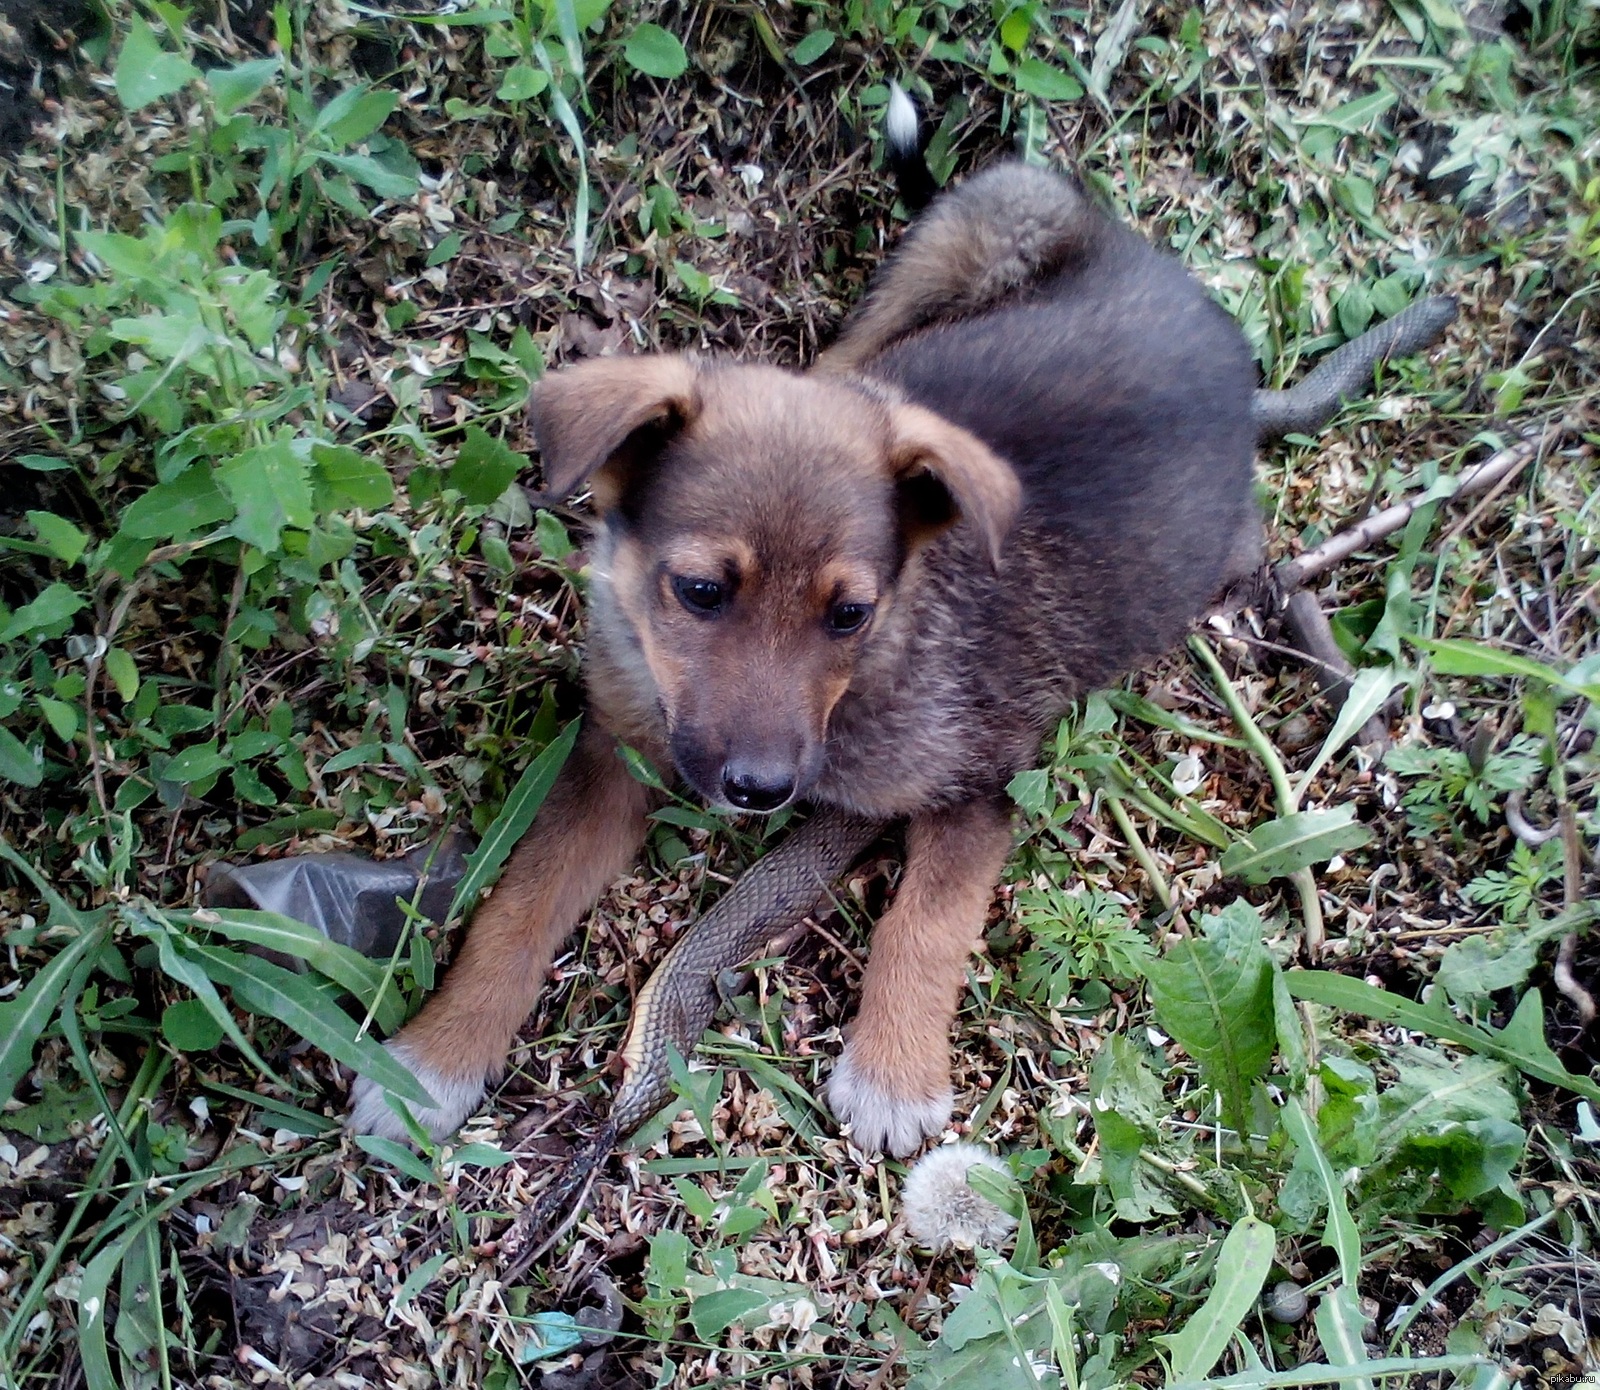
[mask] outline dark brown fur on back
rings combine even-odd
[[[421,1121],[442,1136],[470,1113],[501,1066],[558,944],[643,840],[651,798],[615,755],[625,741],[713,802],[766,810],[802,797],[908,822],[906,871],[874,934],[858,1015],[828,1084],[829,1103],[863,1149],[909,1154],[950,1117],[948,1026],[1011,838],[1004,789],[1072,699],[1168,649],[1202,611],[1251,537],[1252,368],[1240,333],[1179,266],[1095,211],[1075,183],[1010,164],[972,178],[921,216],[838,344],[810,375],[684,356],[597,359],[553,374],[537,388],[531,413],[550,485],[566,492],[588,479],[601,520],[593,555],[586,679],[591,709],[582,740],[439,992],[389,1046],[440,1102]],[[352,1124],[399,1139],[406,1136],[369,1078],[355,1087]]]

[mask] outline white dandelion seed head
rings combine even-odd
[[[937,1147],[922,1157],[910,1170],[901,1195],[907,1231],[922,1245],[935,1251],[952,1247],[969,1251],[980,1246],[1001,1251],[1016,1228],[1017,1220],[971,1188],[966,1179],[973,1166],[982,1165],[1002,1174],[1008,1171],[1005,1164],[990,1151],[974,1143],[958,1142]]]

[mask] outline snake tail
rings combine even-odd
[[[581,1214],[587,1203],[588,1189],[593,1177],[615,1148],[619,1138],[615,1118],[611,1116],[582,1148],[568,1158],[565,1169],[541,1194],[532,1209],[515,1223],[519,1234],[517,1248],[502,1269],[500,1276],[509,1282],[539,1259]]]
[[[827,901],[830,886],[881,833],[881,821],[836,810],[821,810],[751,869],[675,944],[637,997],[623,1051],[625,1075],[614,1099],[611,1118],[619,1138],[627,1136],[665,1103],[671,1091],[670,1049],[687,1057],[712,1019],[719,1001],[716,979],[720,971],[740,965],[773,936],[803,920]]]
[[[1388,359],[1420,352],[1435,343],[1457,315],[1457,303],[1453,297],[1437,296],[1417,301],[1397,315],[1372,328],[1327,356],[1299,383],[1284,391],[1257,390],[1251,410],[1259,440],[1272,440],[1290,433],[1311,433],[1321,429],[1346,401],[1360,397],[1372,388],[1374,368]]]

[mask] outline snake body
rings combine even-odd
[[[1290,433],[1310,433],[1320,429],[1345,402],[1363,395],[1372,388],[1374,368],[1391,358],[1412,355],[1434,344],[1457,315],[1457,306],[1454,297],[1436,296],[1417,301],[1392,318],[1372,328],[1328,355],[1299,383],[1285,391],[1257,390],[1251,407],[1259,439],[1272,440]]]
[[[676,942],[638,995],[622,1050],[624,1073],[608,1118],[519,1224],[525,1237],[513,1268],[524,1268],[553,1242],[580,1209],[589,1182],[615,1146],[659,1110],[671,1096],[671,1052],[687,1057],[714,1016],[719,999],[716,981],[720,972],[743,964],[773,937],[802,921],[826,903],[830,887],[886,827],[883,822],[824,807],[751,869]],[[1386,359],[1418,352],[1434,343],[1457,314],[1454,299],[1437,297],[1420,301],[1333,352],[1291,390],[1257,390],[1251,408],[1259,440],[1318,430],[1348,401],[1371,389],[1375,367]]]
[[[833,809],[822,809],[747,872],[672,948],[638,995],[622,1051],[625,1072],[611,1109],[620,1136],[630,1133],[663,1105],[670,1093],[669,1053],[674,1047],[686,1056],[713,1018],[719,999],[715,980],[721,971],[744,963],[772,937],[803,920],[826,903],[832,885],[885,828],[880,821]]]

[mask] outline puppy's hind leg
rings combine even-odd
[[[981,801],[915,817],[909,825],[906,866],[896,898],[874,931],[858,1015],[849,1030],[847,1046],[830,1079],[827,1100],[840,1120],[850,1125],[853,1142],[864,1152],[883,1150],[902,1157],[944,1127],[952,1111],[949,1034],[969,957],[978,938],[1011,844],[1010,816],[999,801]]]
[[[586,727],[529,831],[517,845],[492,895],[474,915],[465,944],[438,991],[387,1046],[434,1098],[438,1107],[418,1114],[418,1121],[437,1138],[452,1132],[479,1106],[489,1082],[499,1076],[517,1031],[532,1008],[558,946],[604,889],[631,865],[645,834],[652,793],[629,774],[611,737],[592,724]],[[404,1141],[409,1136],[376,1082],[359,1076],[351,1090],[350,1130]]]

